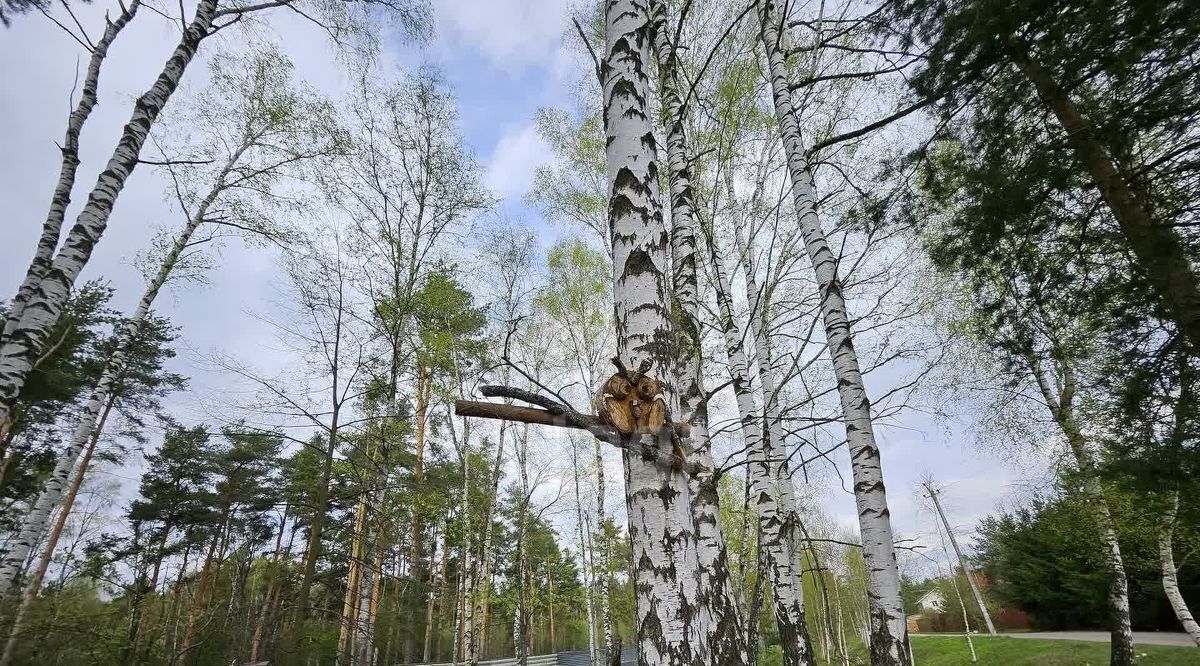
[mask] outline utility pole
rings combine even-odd
[[[996,635],[996,630],[977,584],[970,572],[951,528],[943,511],[937,496],[942,491],[934,489],[931,482],[927,480],[922,483],[927,492],[927,497],[931,498],[934,506],[943,524],[971,590],[980,609],[990,635]]]

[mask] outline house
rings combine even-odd
[[[917,604],[921,610],[931,612],[943,612],[945,609],[945,600],[939,589],[935,588],[926,592],[918,599]]]

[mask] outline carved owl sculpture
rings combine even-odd
[[[595,404],[600,420],[626,435],[659,433],[669,422],[669,415],[661,382],[647,375],[652,363],[646,359],[636,371],[628,371],[619,360],[614,358],[618,371],[605,382],[595,400]]]

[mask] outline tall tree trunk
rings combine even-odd
[[[415,461],[413,472],[414,493],[420,493],[423,482],[425,447],[428,405],[428,395],[426,371],[417,360],[414,417],[414,439]],[[418,587],[427,579],[433,578],[426,574],[424,537],[425,527],[419,509],[414,507],[411,519],[411,535],[409,557],[411,577]],[[430,562],[429,571],[433,568],[434,563]],[[434,594],[432,588],[428,594]]]
[[[84,125],[98,102],[98,86],[101,67],[110,47],[124,27],[132,20],[141,5],[140,0],[133,0],[113,21],[105,17],[106,25],[104,32],[94,45],[80,90],[80,98],[69,116],[63,142],[60,147],[61,159],[60,173],[53,192],[48,212],[38,244],[25,277],[11,303],[0,339],[2,343],[12,332],[21,318],[27,301],[49,269],[58,244],[66,211],[69,206],[79,164],[79,138]]]
[[[217,198],[226,187],[225,180],[249,145],[243,144],[230,157],[219,173],[213,186],[180,231],[142,295],[132,315],[121,327],[114,350],[76,422],[71,441],[57,461],[55,468],[28,515],[24,519],[18,536],[0,561],[0,591],[10,592],[17,583],[23,566],[33,545],[43,534],[51,514],[62,499],[68,476],[76,466],[80,455],[92,434],[98,435],[103,426],[98,420],[100,413],[113,398],[119,396],[130,349],[163,286],[169,278],[181,256]]]
[[[814,663],[805,614],[802,583],[803,563],[797,527],[798,513],[787,455],[782,446],[775,447],[764,431],[762,415],[755,402],[752,377],[742,343],[742,333],[734,317],[730,283],[724,269],[718,242],[712,230],[707,230],[707,241],[712,269],[715,276],[720,325],[723,334],[731,380],[750,463],[747,468],[753,497],[752,507],[759,519],[761,555],[771,579],[776,621],[787,666],[810,665]]]
[[[333,368],[331,424],[328,433],[328,442],[324,453],[320,477],[313,505],[313,514],[309,527],[308,540],[295,617],[298,622],[304,622],[310,607],[310,591],[321,549],[321,537],[329,505],[329,489],[339,433],[340,415],[340,402],[337,395],[339,376],[339,368]],[[335,331],[334,350],[332,357],[337,365],[341,334],[341,311],[339,307],[338,320]]]
[[[1060,363],[1061,389],[1057,394],[1050,384],[1037,357],[1030,355],[1025,358],[1052,416],[1064,434],[1076,464],[1076,469],[1081,481],[1082,493],[1093,516],[1094,524],[1104,556],[1108,577],[1107,597],[1111,638],[1111,666],[1132,666],[1134,658],[1127,577],[1111,511],[1097,472],[1093,455],[1075,417],[1074,404],[1076,385],[1073,370],[1068,361]]]
[[[104,231],[118,196],[138,163],[141,149],[153,124],[175,90],[201,42],[210,32],[217,7],[217,0],[199,0],[194,17],[151,88],[135,102],[132,116],[125,126],[114,151],[62,246],[37,284],[28,290],[20,318],[10,327],[0,344],[0,424],[7,423],[12,409],[21,390],[61,312],[75,282]],[[10,584],[0,572],[0,585]]]
[[[797,115],[794,111],[786,62],[782,14],[772,0],[763,0],[760,4],[760,38],[766,54],[776,117],[785,150],[798,222],[819,289],[820,309],[837,384],[850,452],[855,495],[867,574],[870,618],[870,651],[872,663],[878,666],[907,666],[912,660],[907,645],[907,625],[900,593],[900,580],[879,452],[874,434],[870,407],[853,341],[836,258],[830,248],[817,215],[813,179],[806,160]]]
[[[381,526],[376,526],[374,556],[369,570],[370,586],[364,579],[364,592],[360,597],[360,620],[359,633],[356,639],[358,650],[355,657],[362,666],[373,666],[376,660],[375,639],[378,615],[383,589],[382,584],[385,550]]]
[[[364,531],[367,508],[366,495],[362,492],[356,511],[351,541],[351,554],[344,597],[339,637],[338,662],[344,664],[353,664],[354,639],[356,634],[358,603],[358,596],[360,592],[360,579],[362,571]]]
[[[610,189],[608,211],[614,259],[614,302],[619,358],[632,369],[649,360],[654,375],[663,383],[668,403],[675,407],[675,351],[668,300],[671,289],[667,272],[669,242],[659,197],[656,146],[649,114],[651,26],[646,6],[639,0],[612,0],[606,4],[606,46],[602,67],[607,174]],[[689,477],[677,466],[658,462],[672,446],[669,436],[633,435],[639,441],[622,448],[628,526],[633,552],[636,617],[641,662],[650,666],[677,666],[708,663],[711,613],[701,595]]]
[[[218,548],[224,537],[224,529],[221,529],[214,537],[205,558],[199,577],[196,589],[188,615],[183,641],[178,647],[177,658],[180,664],[187,666],[192,660],[192,656],[198,647],[195,643],[200,617],[203,613],[206,602],[207,590],[213,576],[214,558]]]
[[[373,610],[377,593],[378,573],[375,567],[375,548],[372,541],[378,541],[378,534],[372,535],[373,529],[368,527],[366,545],[363,550],[363,562],[360,566],[360,573],[358,585],[357,606],[354,617],[352,644],[352,663],[356,666],[371,666],[374,644],[374,623]]]
[[[481,625],[478,650],[480,658],[486,657],[486,645],[488,636],[487,625],[493,566],[493,539],[495,531],[493,524],[502,470],[505,438],[509,423],[502,421],[489,478],[490,487],[484,511],[484,535],[480,553],[481,561],[479,583],[482,587],[476,606],[476,614],[480,619]],[[508,383],[508,368],[504,373],[504,384]]]
[[[1008,40],[1008,52],[1021,72],[1034,84],[1039,96],[1061,124],[1077,157],[1094,181],[1102,198],[1112,212],[1138,267],[1152,286],[1164,308],[1194,350],[1200,349],[1200,282],[1181,239],[1174,229],[1151,215],[1146,201],[1141,200],[1106,149],[1090,120],[1082,114],[1066,92],[1043,65],[1034,58],[1027,46],[1014,37]]]
[[[685,121],[676,47],[670,40],[664,0],[650,0],[655,51],[660,73],[660,93],[666,133],[672,227],[671,240],[673,294],[678,305],[676,334],[679,419],[691,426],[691,459],[706,468],[713,468],[708,422],[707,397],[703,380],[702,336],[700,323],[703,316],[698,287],[697,235],[699,227],[689,165],[691,157],[685,134]],[[715,666],[746,661],[746,637],[730,572],[727,548],[720,526],[719,496],[715,478],[694,476],[688,480],[692,503],[702,609],[711,615],[706,621],[713,634],[707,637],[709,663]]]
[[[115,401],[115,396],[110,396],[101,413],[99,421],[90,438],[83,456],[75,473],[64,503],[50,532],[32,579],[27,584],[21,600],[15,611],[5,648],[0,656],[0,666],[8,666],[24,627],[25,617],[37,597],[61,535],[72,509],[96,448],[101,432]]]
[[[443,528],[443,532],[447,532],[443,538],[441,570],[440,578],[442,585],[442,593],[437,595],[437,582],[434,578],[438,571],[430,566],[430,579],[427,585],[428,589],[425,623],[423,653],[423,662],[428,663],[433,659],[433,640],[435,609],[435,599],[439,600],[444,597],[446,576],[448,563],[448,553],[449,539],[448,530]],[[433,541],[434,551],[433,555],[436,555],[436,533]],[[443,527],[448,521],[448,516],[442,519]]]
[[[527,662],[530,650],[529,578],[527,552],[527,517],[529,512],[530,484],[528,470],[528,424],[522,424],[522,429],[517,441],[516,449],[522,501],[518,506],[515,553],[515,568],[517,572],[517,597],[513,625],[514,653],[517,665],[524,666]]]
[[[599,549],[599,561],[596,565],[600,572],[594,581],[598,606],[599,620],[602,626],[603,647],[606,649],[614,643],[613,626],[611,608],[611,565],[605,532],[607,519],[605,475],[601,441],[597,438],[594,442],[594,458],[597,471],[597,493],[596,534],[601,545]]]
[[[1177,618],[1184,630],[1195,643],[1200,647],[1200,625],[1196,622],[1179,589],[1177,577],[1177,569],[1174,562],[1172,541],[1175,522],[1178,510],[1179,496],[1177,492],[1172,494],[1168,507],[1162,516],[1159,528],[1159,552],[1164,592],[1174,611]]]
[[[596,577],[594,549],[589,547],[587,535],[588,527],[584,512],[580,481],[581,474],[576,443],[573,439],[570,443],[576,509],[577,529],[584,597],[589,659],[591,666],[601,666],[597,638],[597,624],[594,581]]]
[[[174,652],[178,642],[178,622],[180,611],[180,604],[184,589],[184,584],[186,573],[192,550],[190,542],[190,535],[185,532],[185,546],[182,563],[176,576],[171,605],[169,613],[164,614],[164,625],[163,629],[164,643],[168,653]]]
[[[279,528],[272,560],[272,567],[262,606],[256,620],[251,644],[249,661],[252,663],[257,662],[267,624],[273,612],[275,603],[281,589],[279,568],[282,554],[283,537],[287,523],[290,504],[286,504],[284,510]]]
[[[463,475],[462,488],[462,505],[463,523],[465,527],[463,536],[462,581],[461,601],[462,605],[462,627],[463,657],[469,666],[476,666],[479,661],[479,639],[476,612],[477,581],[479,574],[479,562],[476,556],[471,510],[471,447],[470,442],[471,432],[469,423],[463,428],[461,450]],[[450,414],[451,434],[455,437],[454,417]]]

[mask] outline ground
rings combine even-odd
[[[1133,636],[1135,645],[1162,645],[1186,647],[1194,647],[1194,643],[1186,633],[1180,632],[1142,632],[1134,631]],[[1110,639],[1110,633],[1099,631],[1057,631],[1055,632],[1027,632],[1011,635],[1020,638],[1045,639],[1061,639],[1100,642],[1107,643]]]
[[[979,666],[1103,666],[1109,662],[1109,645],[1091,637],[1092,632],[1078,632],[1089,635],[1084,641],[1057,637],[1043,638],[1025,635],[992,637],[980,636],[973,637]],[[964,638],[960,635],[913,635],[912,642],[916,664],[923,666],[960,666],[970,663],[970,654]],[[1136,663],[1151,666],[1195,666],[1200,663],[1200,649],[1193,647],[1154,645],[1135,640]]]

